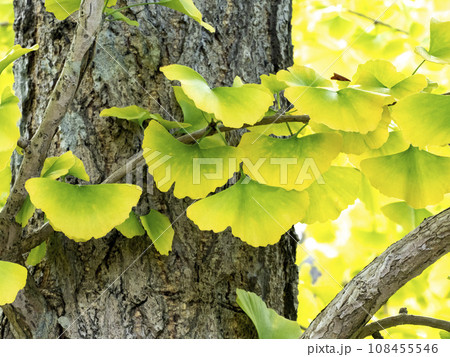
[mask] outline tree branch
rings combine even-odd
[[[315,319],[301,338],[354,338],[360,335],[365,325],[380,308],[393,294],[410,280],[417,276],[436,261],[450,251],[450,208],[423,221],[421,225],[397,242],[392,245],[365,268],[345,286],[343,290],[339,293]]]
[[[76,93],[79,81],[82,75],[82,67],[85,56],[94,42],[102,21],[103,2],[95,0],[84,0],[79,11],[79,20],[72,44],[63,68],[56,85],[50,97],[41,123],[38,130],[24,151],[24,157],[18,175],[6,204],[0,212],[0,248],[8,249],[15,244],[20,234],[20,230],[15,222],[14,218],[22,205],[27,195],[25,184],[28,179],[39,176],[53,138],[62,119],[65,115]]]
[[[361,331],[357,338],[362,339],[382,330],[393,327],[401,325],[415,325],[426,326],[447,331],[450,331],[450,322],[443,320],[422,316],[403,314],[398,315],[390,317],[376,321],[365,326]]]
[[[373,22],[375,26],[376,25],[381,25],[389,28],[395,31],[404,33],[405,34],[409,35],[409,32],[406,31],[395,27],[387,23],[383,22],[371,17],[366,15],[362,13],[357,12],[352,10],[347,10],[347,12],[351,13],[360,17],[364,18]]]
[[[276,115],[264,117],[261,121],[253,125],[247,125],[247,124],[240,128],[235,128],[227,127],[221,124],[218,125],[218,129],[223,133],[250,127],[288,122],[295,122],[308,123],[311,118],[307,115]],[[114,183],[120,181],[127,173],[127,169],[134,168],[144,165],[145,161],[142,150],[129,159],[126,164],[115,171],[109,177],[102,182],[105,183]],[[210,136],[216,134],[217,130],[211,130],[208,134],[207,132],[210,127],[207,127],[191,133],[182,136],[176,139],[183,143],[188,144],[194,143],[198,139],[204,136]]]

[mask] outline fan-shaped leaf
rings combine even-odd
[[[0,210],[6,202],[7,197],[9,196],[11,180],[11,169],[8,167],[4,167],[6,168],[0,169]]]
[[[45,7],[48,12],[52,12],[58,20],[63,20],[79,9],[82,0],[45,0]]]
[[[31,266],[35,266],[39,264],[44,258],[46,255],[47,249],[47,245],[45,241],[38,246],[32,249],[29,254],[26,261],[26,265]]]
[[[400,225],[407,231],[411,231],[419,225],[426,218],[431,216],[433,214],[431,212],[425,209],[415,209],[411,207],[405,202],[395,202],[381,207],[382,212],[390,219],[396,223]]]
[[[289,320],[279,315],[272,309],[268,308],[264,301],[258,296],[256,294],[239,289],[237,289],[237,302],[244,312],[247,314],[254,324],[257,330],[260,339],[296,339],[300,337],[301,331],[299,326],[296,321]]]
[[[286,89],[288,85],[284,82],[279,80],[275,74],[270,74],[268,75],[264,75],[260,76],[262,85],[267,88],[274,94],[276,94]]]
[[[128,217],[132,207],[136,205],[141,195],[141,189],[136,186],[125,184],[110,184],[79,186],[64,183],[46,178],[34,178],[27,181],[25,186],[33,204],[44,212],[55,230],[63,232],[66,236],[76,241],[83,242],[95,238],[103,237],[116,226],[124,222]]]
[[[192,100],[199,109],[205,112],[214,114],[217,119],[223,122],[225,126],[234,127],[241,127],[245,124],[253,125],[261,119],[273,103],[273,97],[270,91],[264,87],[251,84],[242,85],[241,87],[220,87],[211,89],[203,77],[192,69],[188,67],[179,65],[169,65],[160,69],[168,79],[180,81],[181,87],[186,95]]]
[[[280,236],[303,218],[308,207],[309,201],[307,193],[296,191],[287,191],[281,188],[262,185],[254,181],[249,181],[247,184],[248,179],[241,179],[238,183],[219,193],[199,201],[190,206],[187,211],[187,216],[203,230],[211,230],[219,232],[231,227],[233,234],[249,244],[256,247],[274,244],[279,241]]]
[[[81,160],[74,155],[71,151],[69,151],[58,157],[50,157],[45,160],[41,173],[41,177],[55,179],[59,178],[66,175],[71,175],[79,178],[88,182],[90,179],[85,170],[84,165]]]
[[[336,91],[329,88],[318,88],[329,85],[329,81],[325,80],[313,70],[306,67],[290,67],[290,74],[285,71],[279,72],[277,76],[280,80],[284,80],[290,87],[285,90],[285,96],[293,105],[301,111],[310,115],[311,121],[323,124],[333,129],[354,132],[358,132],[365,134],[376,129],[382,117],[383,106],[393,101],[391,96],[379,93],[370,92],[350,87]]]
[[[358,196],[361,179],[361,173],[353,168],[343,167],[339,167],[333,166],[323,176],[324,183],[322,184],[315,182],[305,190],[309,194],[310,204],[305,216],[301,222],[309,224],[319,221],[320,222],[337,219],[342,211],[347,208],[350,204],[353,204]]]
[[[25,287],[27,276],[27,269],[24,267],[17,264],[3,261],[0,261],[0,306],[8,304],[13,303],[16,297],[18,292]]]
[[[32,46],[34,47],[28,48],[23,48],[19,45],[14,45],[14,46],[5,56],[5,57],[0,60],[0,74],[2,73],[5,68],[23,55],[33,51],[35,51],[40,47],[37,45]]]
[[[391,108],[391,112],[394,119],[402,130],[405,139],[415,146],[423,147],[429,145],[445,145],[450,144],[450,122],[449,118],[450,108],[450,96],[439,95],[428,93],[418,93],[401,100]]]
[[[398,72],[393,64],[387,61],[381,60],[372,60],[358,66],[358,69],[352,81],[352,84],[357,85],[362,89],[391,95],[396,98],[402,98],[409,95],[414,94],[419,92],[429,85],[425,76],[420,74],[416,74],[408,77],[402,73]]]
[[[201,12],[197,9],[192,0],[162,0],[157,4],[173,9],[182,13],[190,17],[196,21],[200,24],[206,29],[212,33],[216,30],[209,24],[202,21],[202,16]]]
[[[204,112],[197,108],[192,100],[187,97],[181,87],[174,86],[173,88],[175,96],[183,112],[184,122],[191,125],[191,126],[184,130],[187,132],[192,132],[206,127],[211,121],[213,115]]]
[[[368,178],[373,186],[377,188],[380,192],[386,195],[404,200],[411,206],[415,208],[421,208],[431,204],[437,203],[442,199],[444,194],[450,192],[450,158],[437,156],[421,150],[412,146],[407,150],[393,155],[377,157],[363,160],[360,165],[363,172]]]
[[[163,192],[167,192],[175,182],[174,195],[179,198],[189,197],[194,198],[202,198],[227,182],[237,170],[237,150],[233,147],[226,146],[204,149],[197,144],[193,145],[186,145],[173,138],[162,126],[155,122],[151,122],[145,131],[143,144],[144,156],[149,167],[149,172],[153,176],[158,188]]]
[[[165,255],[169,255],[169,253],[172,249],[172,244],[174,236],[174,231],[168,217],[155,210],[151,210],[149,214],[146,216],[141,217],[141,221],[147,233],[151,239],[154,246],[160,254]]]
[[[416,47],[415,52],[424,58],[425,60],[433,62],[442,64],[446,64],[450,63],[450,21],[442,22],[432,18],[430,24],[430,46],[428,51],[422,47]]]
[[[131,211],[129,216],[125,222],[124,222],[115,228],[121,233],[121,234],[130,239],[137,236],[142,236],[145,232],[145,231],[136,215],[133,211]]]
[[[244,172],[252,178],[260,183],[283,188],[289,190],[293,189],[302,190],[309,186],[317,179],[321,179],[321,174],[325,172],[330,166],[332,161],[339,153],[342,146],[342,137],[336,133],[324,133],[309,135],[300,138],[292,137],[288,139],[279,139],[260,135],[256,133],[246,133],[243,136],[239,145],[240,153],[244,166]]]
[[[24,228],[28,223],[29,220],[33,215],[35,211],[35,207],[32,203],[29,196],[27,196],[21,208],[17,214],[14,220]]]

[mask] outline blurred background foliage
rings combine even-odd
[[[315,1],[293,0],[293,36],[295,63],[312,67],[325,77],[329,78],[336,73],[351,79],[360,64],[372,59],[382,59],[390,61],[404,74],[411,74],[422,61],[421,57],[413,52],[416,46],[429,47],[429,24],[432,17],[442,21],[450,21],[450,3],[446,0],[400,0],[396,1],[366,0]],[[297,230],[303,233],[303,242],[299,248],[297,260],[300,266],[298,321],[302,326],[307,326],[344,286],[353,277],[391,244],[400,239],[415,227],[427,216],[437,213],[450,206],[450,194],[438,205],[429,207],[425,210],[414,210],[406,206],[386,206],[399,200],[387,197],[363,182],[359,200],[341,214],[336,221],[297,226]],[[398,314],[400,308],[406,307],[409,313],[450,320],[450,284],[449,276],[450,257],[447,255],[399,290],[376,315],[378,319]],[[418,71],[440,85],[433,93],[444,93],[450,90],[450,66],[426,62]],[[390,329],[382,333],[385,338],[440,338],[439,331],[431,328],[412,326],[403,326]],[[350,163],[344,154],[338,158],[340,165]],[[450,152],[447,148],[436,154],[450,156]],[[371,19],[376,19],[384,23],[375,25]]]
[[[390,60],[401,71],[410,75],[423,59],[414,53],[415,46],[429,47],[429,22],[432,16],[442,21],[450,19],[450,5],[447,0],[409,0],[389,1],[375,0],[313,1],[293,0],[293,40],[295,51],[295,63],[312,67],[326,77],[331,77],[334,72],[351,79],[358,65],[372,59]],[[427,207],[427,211],[418,212],[402,206],[402,213],[389,211],[385,206],[397,201],[382,195],[368,185],[363,185],[360,200],[343,212],[336,221],[296,226],[303,236],[297,259],[300,267],[298,322],[303,326],[308,326],[311,321],[332,299],[350,279],[394,242],[401,238],[419,223],[425,216],[437,213],[450,205],[450,194],[437,206]],[[375,316],[379,318],[396,315],[401,307],[407,307],[409,313],[450,320],[450,279],[448,281],[450,257],[446,256],[398,291]],[[13,45],[14,39],[13,26],[14,15],[12,0],[0,0],[0,59],[4,56]],[[436,94],[450,91],[450,67],[427,62],[418,71],[439,84]],[[430,328],[413,326],[404,326],[391,329],[383,333],[386,338],[439,338],[439,331]],[[0,207],[4,204],[9,188],[10,172],[7,168],[0,171]],[[0,77],[0,93],[13,83],[12,65]],[[349,160],[342,154],[338,159],[341,165]],[[386,23],[374,25],[370,18]],[[440,155],[450,155],[446,150]]]

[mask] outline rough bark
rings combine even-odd
[[[151,207],[169,216],[176,232],[172,251],[168,257],[159,255],[146,236],[129,240],[114,231],[104,238],[79,245],[58,233],[48,236],[48,253],[45,261],[31,272],[36,283],[20,293],[16,302],[4,310],[11,324],[1,323],[2,337],[56,337],[61,333],[68,338],[187,338],[256,337],[255,331],[250,321],[238,308],[235,301],[235,288],[240,287],[257,293],[281,314],[293,320],[296,316],[297,268],[295,264],[295,242],[289,237],[283,237],[279,244],[265,248],[252,248],[231,235],[228,231],[221,234],[200,231],[184,214],[190,200],[178,200],[171,195],[158,193],[148,182],[146,174],[139,170],[136,175],[148,191],[141,200],[137,212],[144,215]],[[187,65],[197,70],[213,85],[230,85],[236,75],[249,82],[255,82],[261,74],[275,72],[292,64],[290,29],[291,6],[289,0],[269,1],[220,0],[215,2],[196,2],[206,20],[214,25],[216,33],[211,35],[192,20],[169,9],[155,6],[137,7],[128,10],[127,16],[140,22],[139,29],[117,22],[105,22],[99,34],[92,65],[88,68],[77,94],[51,145],[50,156],[71,150],[83,160],[93,183],[100,183],[138,151],[142,140],[142,130],[132,123],[98,116],[100,110],[113,106],[140,105],[169,119],[171,115],[181,118],[170,84],[157,69],[161,66],[176,63]],[[23,116],[20,127],[23,137],[29,139],[34,135],[47,105],[47,101],[64,63],[75,24],[71,19],[59,23],[52,15],[45,12],[43,1],[15,0],[17,42],[23,45],[40,44],[39,51],[19,61],[15,66],[16,94],[20,97]],[[44,314],[49,309],[51,316],[38,326],[27,326],[27,314],[35,304],[30,288],[36,290],[39,308],[33,312]],[[36,214],[28,232],[42,225],[42,214]],[[119,1],[120,7],[137,1]],[[16,157],[14,163],[16,170],[20,162]]]
[[[314,320],[302,336],[302,338],[355,338],[359,336],[363,328],[371,318],[390,297],[405,284],[450,251],[450,208],[437,215],[427,219],[418,227],[402,239],[391,246],[358,274],[344,288],[333,300]]]

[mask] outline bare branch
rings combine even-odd
[[[409,281],[420,274],[424,270],[450,251],[450,208],[425,220],[422,224],[399,241],[392,245],[352,279],[324,310],[318,315],[301,338],[354,338],[360,335],[364,327],[371,318],[394,293]]]
[[[447,331],[450,331],[450,322],[448,321],[422,316],[403,314],[399,314],[401,315],[394,316],[379,320],[377,322],[371,323],[365,326],[360,333],[357,338],[362,339],[382,330],[401,325],[415,325],[426,326]]]

